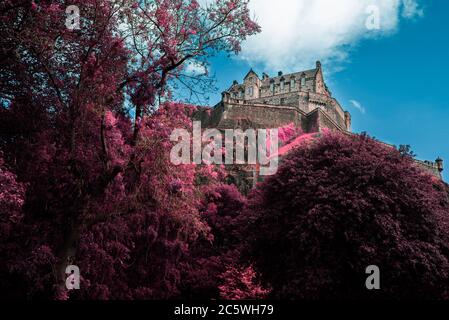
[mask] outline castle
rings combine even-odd
[[[273,78],[263,72],[261,79],[251,68],[240,84],[235,80],[228,90],[223,92],[221,101],[211,109],[205,109],[195,115],[196,119],[201,121],[203,127],[216,128],[220,130],[228,129],[269,128],[277,128],[292,124],[306,133],[321,132],[323,128],[339,131],[346,134],[351,134],[351,116],[349,112],[344,110],[336,99],[332,95],[324,81],[321,64],[318,60],[314,69],[287,74],[280,72]],[[250,188],[248,185],[254,185],[258,178],[253,166],[234,168],[234,183],[244,190]],[[441,173],[443,169],[443,162],[439,157],[435,162],[416,160],[416,164],[441,179]]]
[[[270,77],[264,73],[261,78],[251,69],[244,78],[240,85],[236,80],[230,88],[222,93],[222,99],[213,109],[210,115],[203,113],[201,120],[205,126],[221,129],[246,127],[259,128],[274,128],[293,123],[302,129],[304,133],[320,132],[323,127],[346,132],[351,131],[351,115],[341,107],[337,100],[333,98],[323,79],[321,63],[317,62],[314,69],[284,75],[280,71],[276,77]]]

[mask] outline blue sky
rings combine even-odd
[[[217,56],[211,59],[210,72],[216,76],[218,91],[210,96],[210,104],[214,105],[220,98],[220,92],[228,88],[233,79],[240,81],[251,66],[259,75],[263,71],[273,74],[280,70],[288,72],[314,68],[314,60],[322,60],[326,81],[333,94],[345,109],[351,111],[354,132],[364,131],[381,140],[396,145],[409,143],[419,159],[435,160],[438,155],[446,160],[445,180],[449,182],[449,82],[447,78],[449,74],[449,18],[449,1],[389,0],[367,1],[366,5],[377,2],[379,9],[380,30],[366,30],[365,21],[373,11],[367,12],[363,0],[314,0],[311,8],[308,0],[281,0],[285,5],[292,4],[290,10],[276,9],[269,0],[253,0],[254,13],[262,27],[262,33],[244,43],[242,53],[237,57]],[[269,15],[273,10],[278,10],[274,19]],[[286,35],[281,35],[283,30],[292,30]]]

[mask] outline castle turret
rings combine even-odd
[[[224,102],[228,102],[230,101],[230,97],[231,97],[229,92],[228,91],[224,91],[223,93],[222,91],[222,101]]]
[[[347,111],[344,112],[345,119],[345,123],[346,129],[347,131],[351,131],[351,116],[349,112]]]
[[[439,172],[441,173],[444,169],[443,162],[443,158],[442,160],[439,156],[435,161],[436,164]]]

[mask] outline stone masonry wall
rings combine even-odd
[[[266,128],[273,128],[283,126],[292,122],[296,125],[300,125],[301,118],[299,113],[295,108],[287,107],[279,107],[259,105],[254,104],[250,105],[225,104],[223,118],[224,121],[229,122],[229,120],[248,119],[257,127]]]

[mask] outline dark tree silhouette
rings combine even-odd
[[[252,299],[263,298],[267,292],[256,282],[254,270],[250,267],[245,266],[239,261],[242,236],[239,232],[239,217],[247,200],[234,185],[216,184],[210,186],[205,193],[201,208],[202,217],[211,229],[211,237],[196,242],[192,248],[190,257],[191,261],[186,265],[183,297],[200,298]]]
[[[248,208],[244,216],[244,233],[246,237],[246,254],[266,286],[272,287],[272,297],[289,299],[304,298],[316,299],[321,298],[447,298],[449,286],[449,256],[448,243],[449,203],[446,188],[441,181],[424,172],[414,164],[412,158],[402,156],[396,149],[385,146],[365,135],[351,136],[325,132],[321,137],[294,150],[284,160],[277,174],[267,179],[250,195]],[[376,265],[380,268],[381,290],[367,290],[365,286],[365,268],[370,265]]]

